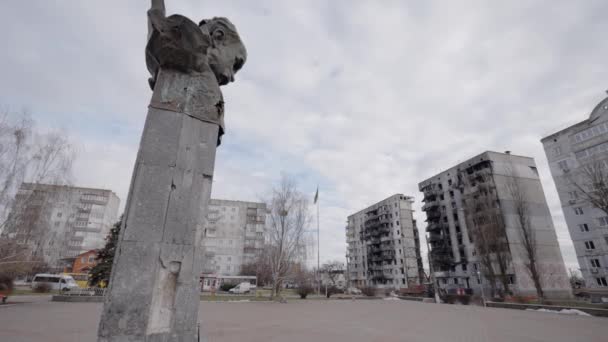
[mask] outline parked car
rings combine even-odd
[[[68,290],[78,288],[78,285],[72,276],[67,275],[63,274],[36,274],[33,279],[31,285],[32,289],[34,289],[41,284],[48,284],[51,290],[70,291]]]
[[[239,294],[248,293],[251,291],[252,287],[250,283],[248,282],[243,282],[234,287],[229,290],[230,293]]]
[[[358,295],[360,295],[362,293],[361,290],[355,287],[351,287],[349,288],[348,288],[346,292],[349,294]]]

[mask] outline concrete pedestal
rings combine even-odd
[[[199,280],[203,254],[201,248],[202,228],[211,191],[219,124],[208,118],[221,118],[217,104],[221,102],[221,93],[212,72],[194,75],[162,70],[159,75],[147,116],[133,175],[108,293],[105,302],[98,333],[100,342],[137,341],[198,341]]]

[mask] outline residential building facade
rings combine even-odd
[[[204,227],[204,237],[203,242],[205,254],[203,269],[203,274],[210,274],[230,276],[239,275],[242,265],[256,262],[256,258],[263,249],[265,240],[266,204],[262,203],[227,200],[211,199],[209,203],[207,218]]]
[[[347,217],[346,236],[348,247],[346,256],[347,262],[347,274],[349,287],[363,287],[370,286],[380,288],[400,289],[420,285],[424,276],[422,260],[420,254],[420,246],[418,230],[413,215],[413,198],[402,194],[395,194],[369,207]]]
[[[70,272],[73,273],[89,273],[93,267],[97,265],[97,260],[96,258],[97,254],[97,250],[90,250],[76,256],[72,258],[73,260],[72,266]]]
[[[52,268],[61,269],[62,265],[61,259],[73,257],[90,250],[103,247],[105,238],[118,217],[119,199],[113,191],[100,189],[42,184],[22,183],[16,195],[15,201],[10,214],[7,226],[2,233],[3,237],[14,239],[19,243],[27,246],[31,257],[40,257]]]
[[[584,197],[579,186],[585,186],[585,167],[602,167],[605,175],[608,169],[608,97],[595,106],[588,118],[574,125],[547,136],[541,140],[548,160],[551,173],[555,183],[568,229],[573,242],[581,272],[585,280],[585,286],[593,288],[608,288],[608,214],[592,205]]]
[[[531,235],[539,269],[541,284],[547,297],[571,297],[570,286],[553,224],[540,181],[534,159],[507,153],[485,152],[419,183],[419,189],[424,195],[424,205],[422,209],[426,214],[431,268],[436,283],[441,289],[460,288],[471,288],[476,295],[488,294],[492,291],[504,291],[506,286],[513,293],[521,295],[536,295],[534,283],[526,267],[528,260],[520,222],[525,222]]]

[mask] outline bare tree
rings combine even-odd
[[[569,279],[571,287],[574,291],[575,290],[586,287],[585,286],[585,282],[584,278],[580,275],[580,273],[571,269],[569,271]]]
[[[270,263],[268,249],[264,248],[260,252],[254,262],[242,265],[240,275],[249,276],[256,276],[258,284],[266,285],[272,283],[272,271]]]
[[[314,288],[313,285],[315,281],[315,274],[307,269],[301,265],[297,266],[299,267],[295,267],[295,273],[294,277],[297,288],[296,292],[299,294],[301,299],[305,299],[308,295],[314,292]]]
[[[304,232],[310,222],[310,218],[307,198],[298,190],[293,179],[283,175],[280,184],[272,190],[272,196],[267,205],[269,222],[267,230],[269,261],[271,267],[272,281],[273,286],[272,293],[273,297],[279,295],[282,287],[283,282],[290,274],[298,258],[302,251]]]
[[[581,193],[584,200],[594,207],[601,210],[608,216],[608,160],[593,159],[592,161],[582,166],[575,172],[571,172],[567,169],[566,176],[567,180]]]
[[[531,222],[531,214],[525,188],[521,183],[521,180],[515,175],[511,169],[507,183],[507,187],[511,197],[516,221],[515,223],[519,232],[521,243],[524,253],[524,264],[531,278],[537,293],[537,296],[541,302],[544,300],[544,292],[542,284],[542,271],[538,259],[538,251],[539,247],[537,243],[536,232]]]
[[[40,194],[37,190],[40,184],[65,184],[69,183],[74,155],[74,150],[69,140],[63,132],[55,131],[41,133],[36,131],[34,122],[27,113],[11,113],[7,111],[0,116],[0,234],[4,237],[15,237],[17,232],[22,236],[26,236],[24,243],[28,243],[29,237],[35,236],[39,241],[30,245],[30,252],[36,255],[44,245],[44,232],[37,232],[31,231],[44,219],[46,210],[44,201],[40,198]],[[25,183],[29,184],[27,191],[23,191],[17,196],[19,188]],[[32,202],[36,202],[36,210],[26,210]]]
[[[29,148],[26,142],[31,135],[31,130],[32,122],[25,112],[21,114],[19,120],[15,123],[10,121],[9,113],[7,112],[0,117],[0,233],[3,228],[14,198],[14,195],[23,178],[27,163],[29,152]]]
[[[491,178],[480,173],[472,177],[461,174],[459,178],[463,180],[469,190],[463,197],[463,206],[465,210],[465,217],[475,249],[477,253],[484,276],[489,282],[493,296],[498,294],[497,281],[501,284],[505,294],[511,294],[508,272],[511,260],[505,226],[501,212],[495,185]],[[470,192],[473,188],[476,191]]]
[[[497,293],[497,272],[493,263],[492,252],[493,239],[489,228],[492,228],[487,225],[487,220],[483,215],[479,215],[478,212],[481,211],[479,204],[473,199],[463,201],[465,209],[466,218],[474,246],[480,263],[481,271],[485,279],[487,279],[491,289],[492,297]]]
[[[326,275],[332,286],[337,286],[337,282],[340,274],[344,274],[345,268],[343,263],[339,261],[331,261],[326,263],[321,266],[320,273]]]
[[[12,279],[27,276],[46,271],[48,267],[41,257],[28,257],[31,253],[29,247],[25,245],[19,244],[13,239],[0,238],[0,275]]]

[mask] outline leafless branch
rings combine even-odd
[[[321,274],[325,274],[333,286],[338,286],[337,282],[339,275],[344,273],[345,267],[343,262],[337,261],[331,261],[322,265],[320,270]]]
[[[272,192],[272,197],[267,205],[268,211],[269,225],[267,233],[268,239],[268,247],[269,259],[272,272],[273,292],[273,296],[278,295],[281,289],[282,283],[288,275],[299,258],[304,240],[304,232],[310,222],[310,217],[308,209],[308,202],[302,193],[299,192],[293,180],[286,176],[283,176],[279,185]]]
[[[602,160],[595,158],[577,168],[576,172],[566,170],[566,179],[581,193],[584,200],[594,207],[601,210],[608,216],[608,160]]]
[[[531,222],[531,215],[525,187],[521,184],[521,180],[515,173],[511,166],[508,171],[508,179],[507,186],[513,205],[516,221],[525,258],[524,264],[532,280],[537,293],[538,298],[542,301],[544,298],[544,292],[542,284],[542,271],[538,261],[538,251],[539,247],[537,243],[536,234]]]
[[[53,131],[41,133],[35,129],[35,123],[26,112],[16,113],[6,111],[0,114],[0,238],[5,239],[10,239],[12,244],[18,242],[19,248],[27,248],[27,253],[19,250],[20,262],[29,263],[41,255],[48,239],[46,230],[42,231],[38,228],[46,225],[45,218],[51,204],[49,199],[44,200],[42,184],[53,184],[57,185],[70,184],[72,164],[75,156],[73,147],[66,134],[58,131]]]
[[[511,260],[504,220],[502,216],[495,185],[492,178],[480,174],[476,177],[474,185],[464,173],[459,176],[468,190],[463,196],[463,204],[465,211],[465,218],[479,259],[482,272],[491,287],[492,295],[498,294],[497,282],[499,281],[505,293],[509,295],[510,291],[508,272]]]

